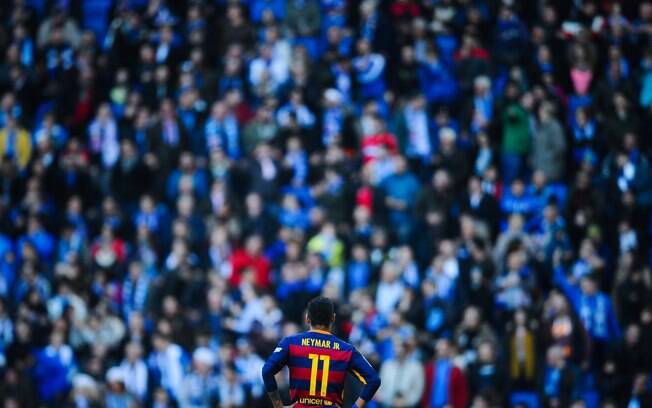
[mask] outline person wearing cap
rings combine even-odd
[[[180,388],[179,403],[180,407],[187,408],[208,408],[216,405],[217,401],[218,382],[213,370],[216,360],[215,352],[207,347],[199,347],[193,352],[192,359],[192,369],[190,373],[185,376]]]
[[[330,88],[325,91],[324,92],[322,104],[322,134],[321,141],[323,146],[327,147],[337,142],[341,142],[343,135],[345,119],[346,119],[346,111],[343,105],[344,99],[342,92],[334,88]]]
[[[107,408],[117,408],[130,407],[136,402],[133,396],[127,391],[125,374],[121,367],[116,366],[109,369],[106,375],[106,388],[105,403]]]

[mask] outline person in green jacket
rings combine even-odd
[[[503,179],[505,183],[510,183],[516,178],[523,177],[526,169],[526,161],[531,149],[531,117],[530,112],[526,109],[530,104],[531,95],[525,95],[519,102],[518,97],[518,91],[515,85],[508,85],[506,92],[507,103],[502,114],[502,141],[501,156]]]

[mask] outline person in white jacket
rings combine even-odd
[[[382,407],[405,408],[410,408],[417,407],[421,399],[424,387],[424,369],[419,360],[414,357],[404,339],[396,338],[394,342],[395,357],[384,362],[381,367],[380,374],[381,382],[382,386],[379,391],[379,400]]]
[[[143,347],[138,341],[132,341],[125,346],[125,358],[119,366],[123,373],[125,381],[126,390],[137,398],[139,402],[143,403],[146,397],[148,380],[148,371],[147,366],[143,358]]]

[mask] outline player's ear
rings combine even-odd
[[[334,323],[336,319],[336,315],[335,312],[332,316],[331,321],[331,323]]]

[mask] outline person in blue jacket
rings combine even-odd
[[[599,290],[596,276],[592,274],[587,274],[580,278],[578,283],[572,276],[568,276],[558,260],[559,256],[555,255],[554,284],[560,288],[569,300],[573,308],[579,317],[591,341],[591,355],[590,362],[600,368],[609,349],[609,345],[621,338],[621,330],[614,311],[612,301],[608,295]]]

